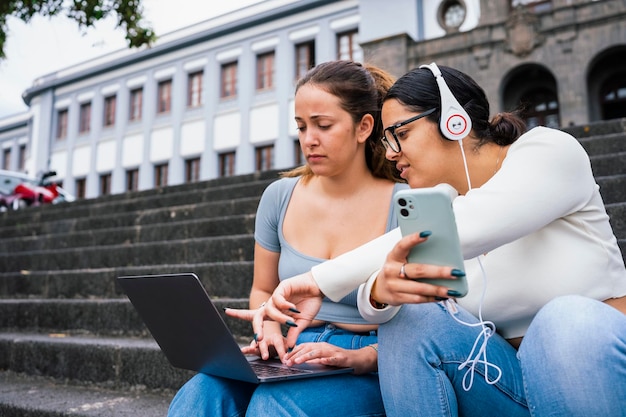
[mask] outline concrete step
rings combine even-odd
[[[127,299],[87,300],[22,299],[13,300],[0,300],[0,329],[7,330],[15,330],[57,334],[88,334],[112,336],[120,336],[129,335],[147,337],[146,328]]]
[[[600,187],[600,191],[605,205],[615,203],[626,202],[626,168],[625,166],[620,174],[608,176],[596,177],[596,181]]]
[[[242,194],[241,190],[252,189],[257,190],[259,184],[268,184],[279,177],[279,170],[268,171],[258,172],[251,174],[220,178],[204,181],[156,188],[145,190],[102,196],[96,198],[80,199],[68,204],[48,205],[34,207],[24,211],[20,211],[8,214],[0,213],[0,224],[5,217],[19,218],[23,215],[25,217],[32,217],[38,210],[45,210],[48,216],[54,216],[64,212],[71,208],[82,208],[100,204],[108,205],[114,207],[116,203],[122,203],[135,200],[156,202],[158,208],[166,205],[158,202],[161,197],[170,202],[177,200],[168,200],[171,195],[180,196],[187,194],[197,195],[199,197],[194,202],[225,200],[237,198],[237,194]],[[203,199],[203,193],[208,191],[209,195]],[[231,189],[236,191],[234,195],[229,194]]]
[[[199,277],[208,293],[213,297],[238,298],[248,297],[252,283],[253,271],[253,262],[250,260],[238,262],[207,262],[191,264],[179,263],[174,264],[146,265],[126,267],[92,268],[51,271],[21,271],[6,273],[0,273],[0,299],[47,298],[57,299],[104,298],[118,298],[125,295],[116,283],[116,277],[126,275],[150,275],[162,273],[170,273],[193,272]]]
[[[0,336],[0,369],[17,373],[53,378],[60,381],[67,381],[74,383],[94,384],[114,389],[124,389],[130,386],[141,386],[151,389],[178,389],[194,372],[172,367],[156,343],[153,339],[112,338],[30,333],[23,332],[15,333],[2,332]]]
[[[182,220],[172,219],[168,222],[118,227],[95,229],[77,232],[65,232],[40,235],[9,238],[0,239],[0,252],[11,252],[16,253],[28,251],[40,251],[49,248],[65,249],[70,248],[119,245],[188,239],[207,237],[253,234],[255,214],[243,214],[209,218],[193,218],[189,220]]]
[[[590,157],[593,172],[595,177],[599,177],[626,174],[626,152],[617,152],[617,153],[593,156]]]
[[[18,299],[14,300],[6,299],[0,300],[0,328],[4,332],[10,332],[15,331],[59,335],[63,337],[74,336],[133,337],[152,339],[150,334],[129,300],[125,298],[104,300]],[[233,333],[238,337],[248,340],[252,338],[251,326],[248,322],[231,318],[223,315],[225,321]],[[248,298],[221,298],[213,300],[219,310],[228,307],[237,308],[248,308]]]
[[[77,217],[68,215],[62,218],[49,218],[41,215],[23,219],[18,223],[7,224],[0,227],[0,235],[4,238],[11,238],[23,236],[39,236],[49,234],[60,234],[110,228],[140,226],[196,219],[206,219],[231,215],[237,215],[254,214],[258,205],[259,196],[252,196],[226,201],[210,202],[148,209],[137,212],[115,212],[94,216]]]
[[[248,261],[253,259],[254,238],[250,235],[234,235],[203,238],[194,238],[168,241],[115,245],[105,245],[97,247],[61,249],[50,249],[29,251],[17,253],[0,253],[0,271],[10,272],[27,271],[62,270],[94,268],[141,266],[142,265],[169,265],[179,263],[189,264],[207,262],[232,261]]]
[[[626,132],[626,118],[619,118],[606,121],[601,121],[593,122],[582,125],[564,127],[563,130],[571,134],[575,137],[581,139],[591,137],[603,136],[618,133]]]
[[[183,191],[161,195],[146,195],[142,192],[127,194],[125,199],[115,198],[118,196],[107,196],[89,200],[80,200],[75,202],[56,205],[47,205],[0,213],[0,227],[20,226],[25,224],[62,219],[95,217],[128,212],[139,212],[152,209],[206,203],[235,200],[240,198],[259,197],[271,181],[266,180],[205,189],[199,189],[195,191]]]
[[[584,138],[580,138],[579,141],[590,156],[592,156],[622,152],[626,152],[626,132],[623,131],[618,133],[613,133],[605,135]]]
[[[57,417],[64,416],[85,417],[147,417],[166,416],[169,404],[176,390],[166,389],[152,390],[139,386],[132,386],[122,390],[116,390],[91,384],[88,386],[47,378],[0,370],[0,416],[7,417]]]

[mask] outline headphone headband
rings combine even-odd
[[[448,139],[453,140],[460,140],[469,134],[472,127],[471,119],[468,114],[456,99],[446,83],[438,66],[434,62],[428,65],[421,65],[420,68],[427,68],[432,72],[438,85],[441,101],[441,111],[439,125],[442,135]]]

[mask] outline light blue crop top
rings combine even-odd
[[[255,240],[262,247],[273,252],[281,252],[278,268],[279,279],[283,280],[308,271],[314,266],[325,261],[324,259],[309,256],[296,251],[285,239],[283,232],[283,223],[285,215],[293,190],[300,178],[298,177],[280,179],[270,184],[263,193],[257,211],[255,223]],[[355,290],[337,303],[325,298],[319,313],[316,318],[323,321],[357,324],[365,324],[369,323],[361,317],[356,306],[357,290]],[[397,219],[390,200],[389,213],[385,233],[397,227]],[[401,189],[409,188],[407,184],[397,183],[394,187],[394,193]]]

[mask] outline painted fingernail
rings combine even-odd
[[[430,237],[428,236],[432,235],[432,232],[428,230],[424,230],[426,231],[422,231],[419,236],[423,238]]]
[[[288,352],[292,352],[294,348],[295,347],[289,347],[287,351]]]
[[[292,321],[287,321],[286,324],[287,325],[291,327],[298,327],[296,323]]]
[[[454,268],[451,272],[451,275],[457,277],[462,277],[466,275],[464,271]]]
[[[438,301],[444,301],[449,299],[446,297],[435,297],[435,300]]]
[[[254,337],[254,341],[257,342],[257,337],[258,337],[256,333],[255,333],[253,337]]]
[[[300,314],[300,311],[294,308],[289,308],[289,311]]]
[[[453,297],[457,297],[461,295],[461,293],[455,290],[448,290],[447,293],[448,295]]]

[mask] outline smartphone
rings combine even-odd
[[[407,258],[409,263],[429,264],[452,267],[465,271],[455,218],[452,208],[452,198],[447,185],[442,185],[435,187],[399,190],[394,196],[394,206],[402,236],[429,230],[433,232],[426,241],[414,247]],[[466,296],[468,289],[466,277],[459,277],[454,279],[418,279],[418,281],[443,286],[458,292],[460,297]]]

